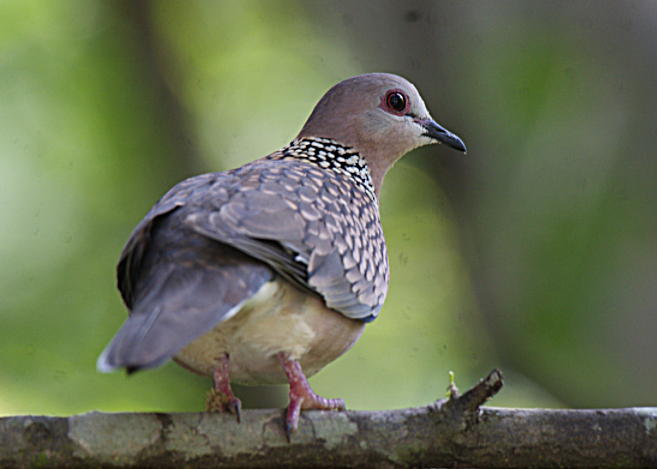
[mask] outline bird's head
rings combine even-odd
[[[460,138],[443,128],[433,120],[415,86],[403,78],[395,75],[382,73],[373,73],[358,76],[342,81],[333,87],[322,97],[301,131],[298,137],[316,137],[333,139],[344,145],[352,147],[364,157],[369,167],[376,192],[378,195],[384,177],[388,169],[404,154],[420,146],[435,143],[443,143],[464,153],[466,149]]]

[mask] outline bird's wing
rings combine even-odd
[[[104,371],[125,367],[130,371],[142,368],[157,366],[170,358],[195,339],[230,317],[267,282],[275,275],[268,266],[235,248],[200,235],[184,224],[190,210],[198,209],[193,201],[202,199],[209,185],[220,179],[221,174],[200,176],[183,182],[171,189],[151,210],[133,231],[122,253],[117,270],[119,288],[131,315],[98,359],[98,369]]]
[[[380,310],[388,288],[388,260],[376,202],[368,198],[367,194],[350,183],[347,177],[295,160],[276,161],[261,160],[228,173],[236,182],[218,181],[207,189],[208,201],[202,202],[204,209],[191,210],[185,221],[196,232],[234,247],[249,255],[266,263],[283,276],[322,296],[328,306],[351,318],[367,320],[374,319]],[[209,200],[217,201],[209,211]]]

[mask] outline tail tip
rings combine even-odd
[[[101,354],[98,358],[96,364],[96,368],[98,372],[104,373],[108,373],[113,372],[119,369],[120,367],[110,363],[107,356],[108,354],[106,348]]]

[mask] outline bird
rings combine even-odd
[[[343,399],[326,399],[315,394],[306,380],[354,346],[366,324],[378,317],[390,285],[388,257],[379,211],[379,201],[384,175],[401,156],[422,145],[442,143],[465,154],[466,148],[462,140],[433,120],[415,86],[398,75],[372,72],[347,79],[333,86],[320,100],[296,138],[281,150],[232,170],[194,176],[175,185],[150,210],[134,229],[121,252],[117,268],[118,288],[130,315],[98,358],[96,367],[101,373],[124,369],[129,373],[158,366],[172,359],[185,369],[214,379],[206,410],[233,412],[239,423],[241,404],[229,385],[289,384],[289,401],[284,425],[288,440],[298,427],[301,410],[346,410]]]

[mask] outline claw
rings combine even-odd
[[[343,399],[326,399],[315,394],[310,387],[298,361],[289,358],[282,353],[278,353],[278,358],[288,378],[290,384],[289,399],[290,400],[287,411],[286,424],[286,435],[289,443],[291,440],[291,434],[297,429],[301,410],[346,410]]]
[[[287,422],[286,420],[286,436],[288,443],[291,443],[291,435],[293,430]]]
[[[237,422],[240,423],[241,421],[241,402],[238,398],[234,397],[228,401],[227,407],[228,411],[235,415],[236,417]]]

